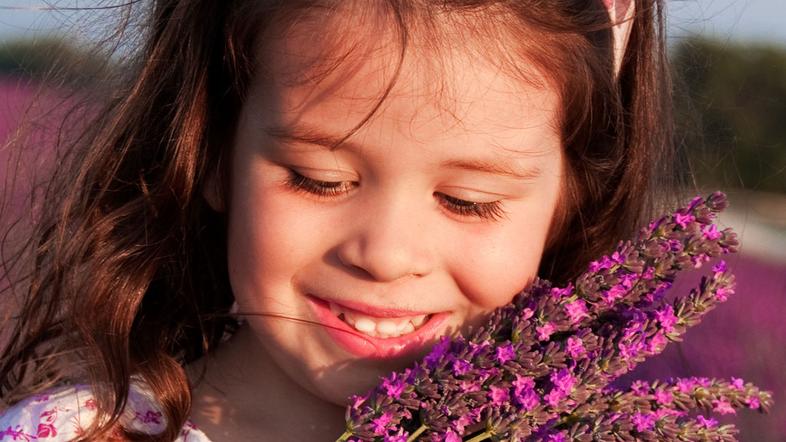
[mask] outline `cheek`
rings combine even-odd
[[[232,287],[238,301],[245,304],[262,302],[274,298],[281,302],[282,293],[288,293],[294,276],[318,256],[320,238],[313,233],[323,230],[314,225],[315,217],[306,216],[289,202],[282,192],[271,189],[272,185],[261,180],[252,178],[236,186],[231,201],[229,219],[228,263]]]
[[[484,309],[492,309],[506,304],[536,276],[543,248],[542,242],[523,232],[512,232],[499,236],[490,241],[467,241],[461,252],[457,250],[453,256],[461,256],[462,259],[454,261],[454,278],[462,292],[472,303]]]
[[[451,263],[452,273],[462,292],[474,304],[484,309],[492,309],[506,304],[535,278],[545,246],[551,221],[556,205],[556,192],[520,205],[509,212],[509,217],[504,226],[484,231],[479,227],[478,231],[465,233],[460,242],[454,242],[448,254],[455,257]]]

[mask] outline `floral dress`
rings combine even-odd
[[[83,385],[61,388],[27,398],[11,407],[0,412],[0,441],[43,441],[47,442],[70,441],[84,434],[85,429],[89,427],[96,415],[96,402],[88,387]],[[132,384],[127,404],[121,419],[123,426],[129,429],[148,434],[160,433],[165,427],[164,419],[151,395],[138,384]],[[209,438],[192,423],[187,421],[175,442],[210,442]]]

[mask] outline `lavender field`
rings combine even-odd
[[[22,114],[27,106],[32,94],[32,87],[24,84],[19,80],[8,78],[4,78],[0,75],[0,144],[3,148],[0,151],[0,159],[5,167],[0,167],[0,176],[5,177],[6,175],[9,152],[5,145],[9,143],[17,128]]]
[[[3,223],[8,222],[10,214],[18,215],[26,203],[25,196],[31,191],[31,184],[45,178],[53,157],[52,151],[53,141],[59,129],[57,122],[64,119],[55,117],[58,112],[61,116],[66,100],[51,94],[45,97],[39,91],[39,87],[29,80],[4,77],[0,74],[0,184],[2,188],[0,194],[0,207],[3,211]],[[25,139],[23,150],[7,148],[16,139]]]
[[[755,251],[745,249],[741,254],[727,259],[730,268],[737,276],[737,293],[706,317],[704,321],[687,332],[684,342],[669,345],[664,353],[644,363],[621,381],[628,382],[634,379],[665,379],[669,377],[703,376],[725,378],[740,377],[774,393],[774,405],[769,416],[743,410],[738,416],[719,418],[721,422],[737,424],[740,428],[742,441],[786,441],[786,348],[786,262],[769,258],[765,260],[755,255]],[[678,293],[686,292],[698,282],[703,272],[699,270],[679,278],[673,290]]]
[[[737,294],[707,316],[705,321],[688,332],[684,343],[670,345],[664,354],[647,362],[625,378],[628,382],[635,378],[663,379],[673,376],[741,377],[773,392],[775,404],[769,416],[745,411],[727,421],[735,421],[741,429],[741,440],[762,441],[786,441],[786,198],[780,196],[730,192],[732,210],[721,222],[739,231],[743,252],[726,260],[737,276]],[[0,146],[5,146],[14,132],[35,88],[13,79],[0,77]],[[21,167],[0,167],[0,176],[7,185],[14,171],[21,170],[20,180],[24,182],[40,169],[46,148],[37,143],[22,158]],[[15,189],[4,188],[4,218],[20,204],[25,186]],[[703,270],[698,270],[677,281],[674,291],[686,291],[697,282]],[[0,150],[0,162],[7,166],[9,158],[7,148]]]

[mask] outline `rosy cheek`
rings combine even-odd
[[[460,244],[454,243],[454,249],[446,253],[456,258],[451,259],[451,273],[462,293],[473,305],[485,309],[492,309],[506,304],[518,293],[529,284],[536,275],[544,244],[546,226],[536,223],[519,222],[505,226],[496,231],[492,229],[487,232],[475,232],[477,235],[464,235]]]
[[[288,207],[262,184],[251,181],[237,190],[233,196],[230,216],[229,237],[229,268],[233,288],[239,301],[256,302],[274,292],[271,288],[288,282],[299,258],[296,253],[302,251],[303,231],[308,231],[305,221],[296,216],[286,216],[292,209]]]

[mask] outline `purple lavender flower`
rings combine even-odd
[[[408,437],[402,430],[398,433],[393,435],[385,435],[383,441],[386,442],[407,442]]]
[[[372,420],[372,428],[375,434],[380,435],[386,435],[388,427],[392,421],[392,416],[390,412],[384,411],[382,415]]]
[[[550,442],[567,442],[567,433],[563,431],[558,433],[550,435],[549,434],[547,441]]]
[[[718,421],[714,419],[710,418],[705,418],[704,416],[700,415],[698,417],[697,415],[697,420],[700,424],[706,428],[712,428],[717,426],[718,425]]]
[[[496,359],[498,363],[503,364],[506,362],[514,359],[516,355],[515,349],[511,343],[504,343],[496,348],[495,355],[496,353]]]
[[[390,377],[383,379],[382,386],[388,396],[392,398],[398,399],[401,395],[404,389],[405,385],[403,377],[397,373],[393,373]]]
[[[561,287],[553,287],[550,292],[552,296],[558,299],[564,297],[568,296],[573,293],[573,288],[572,284],[568,284],[568,286],[560,288]]]
[[[654,414],[648,413],[635,413],[632,418],[632,421],[636,427],[636,430],[640,432],[651,430],[655,426],[656,417]]]
[[[683,229],[687,229],[688,225],[694,221],[695,221],[695,217],[693,215],[680,213],[679,212],[674,214],[674,220],[675,224],[683,228]]]
[[[715,400],[712,405],[714,411],[720,414],[736,414],[736,410],[732,407],[731,403],[725,400]]]
[[[727,414],[742,406],[766,412],[771,403],[771,395],[735,378],[731,383],[701,378],[678,379],[663,383],[636,382],[627,393],[608,387],[612,381],[645,359],[661,352],[668,342],[680,339],[686,330],[733,293],[734,279],[723,261],[688,295],[667,303],[664,296],[678,272],[737,249],[736,237],[729,229],[719,230],[712,222],[717,212],[726,206],[725,196],[717,192],[706,199],[694,198],[689,205],[650,223],[634,241],[621,242],[613,253],[590,263],[587,272],[565,287],[554,287],[547,281],[537,280],[510,303],[492,313],[486,325],[467,337],[443,338],[421,362],[403,372],[385,377],[377,388],[365,396],[353,397],[347,412],[347,430],[339,440],[407,441],[428,440],[523,440],[530,436],[543,440],[565,440],[584,435],[589,438],[687,440],[711,439],[734,440],[734,426],[717,426],[702,416],[691,418],[686,411],[693,408]]]
[[[494,386],[493,385],[488,388],[490,389],[489,396],[492,405],[501,405],[509,402],[510,398],[509,392],[507,388]]]
[[[450,431],[446,434],[445,441],[446,442],[461,442],[461,437],[455,433],[451,431]]]
[[[706,239],[711,240],[716,240],[720,238],[721,234],[718,230],[716,224],[711,224],[702,228],[702,233]]]
[[[543,325],[535,328],[538,334],[537,336],[539,340],[544,341],[548,340],[551,335],[556,329],[553,323],[548,322]]]
[[[732,288],[728,287],[723,287],[716,291],[715,295],[718,301],[719,302],[723,302],[727,300],[729,296],[734,294],[734,290]]]
[[[665,305],[662,309],[656,310],[655,315],[659,322],[662,329],[665,333],[670,333],[674,328],[674,326],[677,322],[678,318],[675,316],[673,307],[670,305]]]
[[[461,376],[466,374],[470,372],[473,368],[472,364],[467,361],[463,359],[456,359],[452,361],[452,368],[454,376]],[[504,363],[501,360],[500,363]]]
[[[669,391],[663,390],[659,390],[655,392],[654,396],[657,403],[663,405],[669,405],[673,403],[673,394]]]
[[[514,402],[521,410],[526,411],[532,410],[540,404],[540,399],[535,389],[534,378],[516,375],[516,379],[513,381],[514,393]]]
[[[586,303],[580,299],[575,300],[577,301],[570,302],[565,305],[565,310],[570,320],[571,324],[574,324],[578,322],[582,319],[588,316]]]
[[[567,345],[566,350],[568,354],[572,359],[577,360],[581,359],[586,354],[586,350],[581,339],[574,336],[570,336],[567,340]]]

